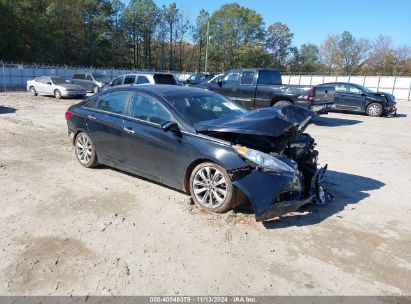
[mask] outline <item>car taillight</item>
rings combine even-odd
[[[313,86],[310,90],[309,94],[309,98],[312,99],[316,98],[315,97],[315,89]]]
[[[69,111],[67,111],[66,110],[65,115],[66,120],[69,120],[73,115],[73,113]]]

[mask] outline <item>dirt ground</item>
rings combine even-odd
[[[317,140],[321,164],[330,164],[326,184],[336,199],[324,207],[311,206],[282,218],[263,224],[255,222],[254,216],[245,210],[219,215],[206,213],[191,205],[189,197],[184,194],[129,174],[108,168],[86,169],[78,164],[68,140],[64,111],[77,100],[57,100],[46,97],[32,97],[26,93],[0,93],[0,295],[203,295],[411,295],[411,103],[400,102],[398,118],[370,118],[362,115],[332,114],[318,118],[307,130]]]

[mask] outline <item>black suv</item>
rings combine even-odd
[[[334,100],[335,106],[335,110],[341,110],[365,113],[370,116],[377,117],[384,115],[396,115],[396,101],[394,95],[383,92],[375,92],[363,86],[352,83],[334,82],[336,83],[327,83],[322,86],[330,87],[330,89],[335,89],[335,95]]]

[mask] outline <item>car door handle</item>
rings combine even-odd
[[[96,119],[95,116],[91,115],[86,116],[89,118],[87,119],[95,120]]]
[[[133,131],[131,127],[123,127],[123,129],[126,133],[133,134],[135,133],[134,130]]]

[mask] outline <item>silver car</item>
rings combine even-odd
[[[72,78],[71,82],[82,86],[89,92],[97,93],[106,85],[110,82],[106,75],[95,73],[75,73]]]
[[[67,80],[61,77],[53,77],[41,76],[43,77],[38,77],[32,80],[27,81],[27,89],[33,96],[42,95],[48,95],[53,96],[58,99],[65,97],[79,97],[83,98],[87,93],[85,88],[81,86],[74,84]]]

